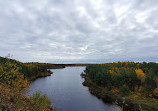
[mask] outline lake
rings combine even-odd
[[[80,74],[84,71],[86,67],[82,66],[80,67],[68,67],[61,69],[52,69],[50,70],[54,73],[50,76],[48,76],[44,78],[40,78],[36,80],[31,84],[30,89],[31,90],[30,95],[37,91],[41,91],[42,94],[46,94],[52,101],[56,109],[56,111],[120,111],[118,107],[113,105],[104,103],[101,99],[99,99],[91,94],[90,93],[87,87],[83,86],[82,83],[84,80],[84,78],[81,78]]]

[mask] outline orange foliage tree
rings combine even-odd
[[[145,73],[143,73],[142,69],[136,69],[135,71],[137,75],[137,77],[142,81],[140,82],[144,82],[145,81],[145,77],[146,77]]]

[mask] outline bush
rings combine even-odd
[[[112,87],[112,84],[110,83],[108,83],[107,86],[108,91],[111,91]]]
[[[153,92],[153,96],[156,98],[158,98],[158,88],[155,88]]]
[[[33,103],[32,109],[30,110],[35,111],[42,111],[47,109],[48,111],[50,106],[51,106],[51,102],[49,98],[48,100],[48,97],[45,95],[41,95],[41,93],[37,91],[38,92],[34,93],[32,97],[31,98],[31,99]]]
[[[125,84],[120,88],[120,93],[123,95],[129,95],[130,91],[129,87]]]

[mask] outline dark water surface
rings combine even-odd
[[[82,73],[85,69],[85,67],[67,67],[63,69],[51,69],[52,72],[55,72],[52,75],[44,78],[40,78],[36,80],[32,83],[30,87],[31,91],[30,94],[34,93],[36,91],[41,91],[43,95],[44,94],[48,94],[47,95],[52,101],[57,111],[119,111],[119,109],[117,106],[109,105],[111,104],[106,104],[101,100],[94,96],[90,94],[87,87],[83,86],[82,83],[84,80],[84,79],[80,77],[81,71]]]

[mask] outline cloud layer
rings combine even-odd
[[[158,62],[158,14],[157,16],[158,8],[158,0],[98,0],[30,0],[0,0],[0,56],[4,56],[9,53],[13,55],[13,58],[17,59],[24,62],[36,61],[43,62],[54,62],[58,63],[73,62],[100,62],[127,61],[153,61]]]

